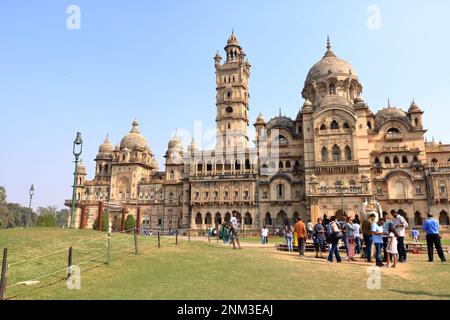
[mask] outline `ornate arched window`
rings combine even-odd
[[[384,159],[385,164],[391,164],[390,158],[389,157],[385,157],[385,161]]]
[[[333,83],[332,82],[329,86],[329,94],[332,95],[336,95],[336,85]]]
[[[285,196],[285,186],[282,184],[278,184],[277,187],[277,197],[282,198]]]
[[[212,223],[212,217],[210,213],[209,212],[206,214],[205,221],[205,225],[211,225]]]
[[[334,119],[331,123],[330,127],[334,130],[339,129],[339,123],[335,120]]]
[[[279,163],[279,169],[283,169],[284,167],[283,163],[281,160]]]
[[[201,213],[197,213],[195,221],[196,225],[202,225],[202,217]]]
[[[352,159],[352,152],[349,146],[346,146],[345,149],[345,154],[346,160],[351,161]]]
[[[239,159],[237,159],[235,163],[235,170],[241,170],[241,163]]]
[[[398,157],[396,155],[393,160],[394,165],[395,164],[399,164],[400,162]]]
[[[402,158],[402,162],[403,164],[407,164],[408,162],[408,160],[406,156],[403,156]]]
[[[329,161],[328,160],[328,151],[326,147],[324,147],[323,146],[321,155],[322,161],[323,162]]]
[[[233,112],[233,108],[230,106],[226,108],[226,113],[228,114],[232,114]]]
[[[340,161],[341,159],[341,154],[339,146],[335,145],[334,144],[332,151],[333,157],[333,161]]]
[[[348,123],[346,121],[343,126],[344,129],[350,129],[350,127]]]
[[[327,129],[326,125],[324,124],[323,123],[320,127],[320,131],[326,131]]]

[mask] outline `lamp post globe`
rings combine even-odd
[[[83,141],[81,137],[81,133],[77,132],[76,138],[74,142],[73,143],[73,154],[75,157],[75,165],[74,178],[73,187],[72,202],[71,211],[70,224],[70,228],[75,228],[74,219],[75,204],[76,196],[77,177],[78,171],[78,166],[80,155],[82,154],[83,146]]]
[[[34,185],[32,184],[29,191],[29,208],[30,212],[28,213],[27,218],[26,227],[29,227],[30,225],[30,215],[32,214],[31,209],[32,211],[32,199],[34,195],[35,191]]]

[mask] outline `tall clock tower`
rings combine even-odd
[[[248,86],[250,74],[250,65],[243,50],[239,44],[239,42],[233,31],[228,40],[225,48],[226,60],[222,65],[222,58],[218,52],[215,57],[216,79],[217,94],[216,98],[217,114],[216,120],[217,128],[217,150],[223,150],[248,147],[248,132],[247,128],[249,124],[248,114],[249,108],[249,95]]]

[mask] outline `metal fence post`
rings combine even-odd
[[[178,245],[178,238],[179,232],[177,228],[176,233],[176,245]]]
[[[138,255],[138,241],[137,232],[138,232],[136,227],[135,226],[134,233],[134,239],[135,251],[135,255]]]
[[[107,247],[106,260],[106,264],[109,266],[111,262],[111,229],[108,230],[107,241]]]
[[[158,248],[162,247],[161,246],[160,237],[160,232],[158,229]]]
[[[73,248],[71,247],[69,248],[68,261],[68,272],[67,279],[69,279],[72,275],[72,270],[73,254]]]
[[[8,249],[6,248],[4,248],[2,264],[1,278],[0,283],[0,300],[6,300],[6,292],[7,272],[7,259]]]

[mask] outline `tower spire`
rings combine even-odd
[[[327,35],[327,47],[326,45],[327,50],[331,50],[331,43],[329,35]]]

